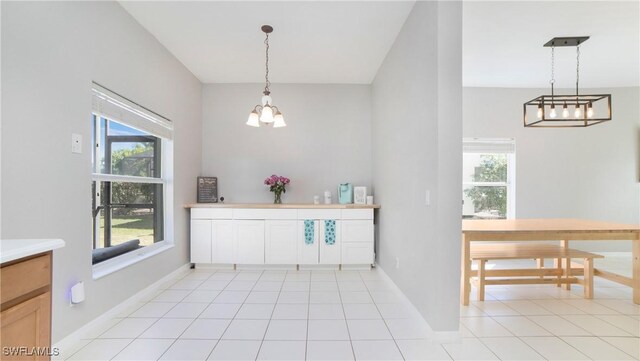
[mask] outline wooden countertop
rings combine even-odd
[[[377,209],[382,206],[376,204],[372,205],[348,204],[285,204],[253,203],[244,203],[246,204],[239,203],[235,204],[231,203],[197,203],[193,204],[186,204],[183,208],[241,208],[264,209]]]
[[[62,239],[9,239],[7,240],[0,240],[0,263],[4,263],[37,254],[53,250],[59,248],[64,247],[65,243]]]

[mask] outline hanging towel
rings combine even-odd
[[[314,220],[304,220],[304,226],[305,244],[308,245],[312,245],[314,242]]]
[[[335,227],[336,221],[334,220],[326,220],[324,221],[325,229],[325,243],[328,245],[334,245],[336,237],[335,232]]]

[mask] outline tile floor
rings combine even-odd
[[[425,326],[403,302],[403,297],[380,271],[261,271],[193,270],[161,287],[142,303],[137,304],[98,328],[75,346],[62,351],[60,359],[79,360],[397,360],[543,360],[631,360],[640,358],[640,306],[631,303],[631,289],[600,279],[596,280],[596,299],[583,300],[580,287],[574,286],[571,292],[550,285],[532,286],[492,286],[488,288],[485,302],[472,301],[470,306],[461,308],[460,341],[441,344],[431,340]]]

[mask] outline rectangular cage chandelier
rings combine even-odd
[[[608,121],[612,119],[611,94],[579,94],[579,73],[580,45],[587,40],[588,36],[581,37],[556,37],[547,42],[543,47],[551,47],[551,95],[542,95],[524,103],[523,108],[524,114],[523,118],[525,127],[545,127],[549,128],[574,127],[586,127]],[[555,81],[554,77],[555,47],[566,47],[569,46],[576,46],[576,90],[574,95],[556,95],[554,91]]]

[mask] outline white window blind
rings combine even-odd
[[[173,126],[171,121],[103,87],[96,83],[92,83],[92,108],[93,112],[100,116],[120,122],[137,129],[162,138],[172,140]]]
[[[485,138],[481,139],[475,138],[465,138],[463,141],[463,153],[490,153],[511,154],[515,153],[515,139],[499,138]]]

